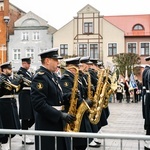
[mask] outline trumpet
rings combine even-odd
[[[14,78],[21,78],[22,79],[24,84],[28,86],[32,85],[31,84],[31,81],[28,79],[24,77],[23,76],[22,74],[18,75],[17,73],[16,75],[15,73]]]
[[[25,85],[30,86],[31,86],[31,81],[28,79],[24,77],[22,77],[22,79]]]
[[[12,91],[12,89],[15,89],[17,93],[19,91],[21,86],[19,85],[11,84],[13,83],[6,81],[2,76],[1,79],[2,80],[4,84],[4,88],[10,91]]]

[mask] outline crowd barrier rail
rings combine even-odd
[[[123,150],[123,140],[136,140],[137,142],[137,144],[138,150],[140,150],[140,141],[150,141],[150,136],[145,135],[131,134],[118,134],[100,133],[94,133],[74,132],[62,132],[48,131],[26,130],[18,130],[4,129],[0,129],[0,134],[8,134],[9,136],[9,142],[10,150],[13,150],[11,146],[11,134],[21,135],[25,135],[24,137],[25,139],[23,140],[26,140],[26,135],[31,135],[38,136],[40,140],[41,136],[50,136],[55,137],[55,150],[57,150],[57,137],[70,137],[71,139],[71,150],[73,150],[73,146],[72,148],[73,142],[73,138],[75,137],[86,138],[87,140],[87,149],[88,147],[90,138],[94,138],[103,139],[103,143],[102,144],[103,150],[107,149],[106,148],[105,145],[106,147],[105,141],[108,139],[116,139],[120,140],[120,150]],[[41,143],[39,143],[40,150],[41,150]],[[24,143],[25,147],[25,150],[26,150],[26,146]]]

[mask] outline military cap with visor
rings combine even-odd
[[[90,60],[90,56],[84,56],[86,57],[81,57],[80,62],[80,63],[93,64],[92,60],[91,62]]]
[[[25,57],[20,60],[23,62],[28,62],[26,63],[31,64],[31,57]]]
[[[145,56],[145,61],[150,61],[150,56],[146,57]]]
[[[11,62],[6,62],[0,65],[1,69],[12,69],[12,66]]]
[[[98,59],[90,59],[91,63],[92,61],[94,65],[97,65],[98,61]]]
[[[80,57],[72,57],[74,58],[69,58],[65,60],[66,64],[67,65],[71,64],[75,65],[79,65],[80,61]]]
[[[62,59],[62,57],[58,55],[58,50],[60,49],[56,48],[52,48],[52,49],[47,50],[43,52],[42,52],[39,54],[37,55],[41,57],[41,59],[46,58],[60,59]]]

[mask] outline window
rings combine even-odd
[[[108,56],[113,56],[117,54],[117,44],[115,43],[109,43],[108,46]]]
[[[141,48],[141,55],[147,55],[147,57],[150,53],[149,52],[149,43],[141,43],[140,50]]]
[[[133,28],[133,30],[144,30],[144,27],[140,24],[136,24]]]
[[[67,56],[68,54],[68,44],[61,44],[60,47],[60,55],[63,56]]]
[[[23,32],[22,35],[22,40],[27,41],[29,40],[28,32]]]
[[[90,58],[95,58],[93,59],[98,58],[99,58],[98,45],[99,44],[90,44]]]
[[[87,44],[79,44],[79,56],[83,57],[81,56],[87,56]]]
[[[20,60],[21,58],[21,50],[19,49],[13,49],[13,60]]]
[[[84,33],[93,33],[93,23],[91,22],[88,22],[84,23]]]
[[[33,32],[33,40],[39,40],[40,38],[39,32],[37,31],[35,32]]]
[[[30,57],[34,59],[34,49],[32,48],[26,48],[26,57]]]
[[[128,53],[135,53],[136,55],[136,43],[128,43]]]

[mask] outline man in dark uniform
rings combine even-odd
[[[81,57],[80,62],[80,63],[79,67],[82,72],[81,80],[85,90],[86,96],[87,98],[92,100],[94,96],[95,90],[93,85],[91,81],[91,74],[89,73],[89,69],[90,65],[93,65],[93,62],[90,61],[90,57],[88,56],[84,57]],[[93,133],[97,133],[98,131],[99,130],[97,125],[95,124],[93,124],[90,122]],[[96,143],[92,141],[89,145],[89,147],[100,147],[100,143]],[[90,89],[89,87],[90,84]]]
[[[82,113],[82,111],[84,108],[79,109],[82,103],[83,104],[85,101],[90,108],[92,104],[92,101],[88,99],[86,99],[86,96],[84,88],[82,83],[80,79],[79,70],[78,66],[79,64],[80,57],[73,57],[75,58],[70,58],[65,60],[66,62],[66,69],[63,74],[60,80],[60,84],[63,90],[64,96],[65,106],[65,110],[67,113],[70,108],[73,112],[77,110],[80,110],[80,114],[81,116],[84,115],[79,120],[75,120],[81,122],[79,127],[78,125],[78,132],[93,132],[88,117],[88,113],[84,111]],[[83,138],[73,138],[73,144],[74,150],[85,150],[88,144],[87,141],[87,139]],[[74,98],[76,99],[75,103],[77,102],[76,107],[74,103]],[[71,106],[75,106],[72,109]],[[78,116],[77,114],[74,115]],[[74,131],[73,129],[72,131]],[[75,92],[77,93],[74,93]],[[72,104],[73,102],[73,105]],[[91,139],[90,140],[91,142]]]
[[[0,97],[3,96],[3,93],[1,89],[1,86],[3,82],[0,77]],[[0,149],[2,148],[2,144],[1,141],[2,143],[1,138],[4,137],[4,134],[0,134]],[[2,121],[1,117],[1,113],[0,115],[0,129],[3,129]]]
[[[142,91],[142,106],[143,118],[145,119],[144,128],[146,131],[146,135],[150,135],[150,100],[149,102],[150,96],[150,66],[146,66],[143,72],[142,77],[143,90]],[[145,149],[148,149],[146,150],[150,149],[150,145],[149,141],[145,141]],[[150,56],[148,57],[145,58],[146,61],[150,61]]]
[[[3,63],[0,67],[1,67],[1,73],[2,71],[0,78],[3,82],[1,85],[1,89],[0,106],[0,110],[1,124],[3,129],[20,129],[20,124],[18,112],[17,108],[16,99],[14,95],[16,93],[20,91],[21,90],[20,86],[21,88],[20,82],[21,84],[21,78],[19,78],[13,79],[9,77],[12,75],[12,66],[10,62],[5,62],[7,63]],[[8,140],[9,135],[6,134],[6,135],[1,138],[0,137],[0,142],[4,144],[2,144],[2,149],[6,149],[7,150],[9,149]],[[15,136],[16,135],[11,135],[11,138]]]
[[[42,64],[34,76],[32,80],[31,87],[31,100],[35,113],[35,130],[56,131],[63,131],[64,129],[63,123],[65,122],[70,123],[75,120],[75,117],[67,113],[63,112],[62,111],[63,106],[62,105],[63,103],[62,90],[55,75],[53,74],[56,72],[58,64],[58,48],[54,48],[39,54],[41,58],[41,62]],[[39,144],[40,142],[41,146],[41,150],[49,150],[47,149],[54,150],[55,148],[58,150],[70,150],[70,143],[69,138],[59,137],[57,139],[57,145],[55,142],[55,137],[42,136],[40,140],[36,135],[35,140],[35,149],[38,150],[40,149]]]
[[[31,59],[30,57],[24,57],[26,58],[22,58],[22,67],[20,67],[17,73],[19,75],[23,76],[23,88],[21,92],[20,92],[18,96],[19,100],[19,116],[21,120],[21,126],[22,130],[28,130],[34,123],[34,119],[33,108],[31,104],[30,89],[31,89],[30,85],[31,85],[32,76],[33,76],[28,70],[30,69]],[[27,135],[26,138],[26,144],[34,144],[33,140],[32,142],[31,140]],[[24,145],[24,135],[22,138],[22,142]]]
[[[90,66],[89,71],[91,75],[92,80],[91,78],[91,80],[95,88],[95,92],[96,90],[99,77],[98,75],[98,71],[100,71],[100,69],[97,64],[98,64],[98,59],[91,59],[89,60],[93,62],[93,65]],[[105,107],[107,108],[103,108],[102,111],[101,115],[100,120],[97,125],[98,127],[99,133],[101,133],[101,128],[104,126],[108,125],[108,121],[107,120],[109,116],[110,112],[109,111],[109,107]],[[99,144],[101,144],[100,140],[96,139],[95,138],[95,142]]]

